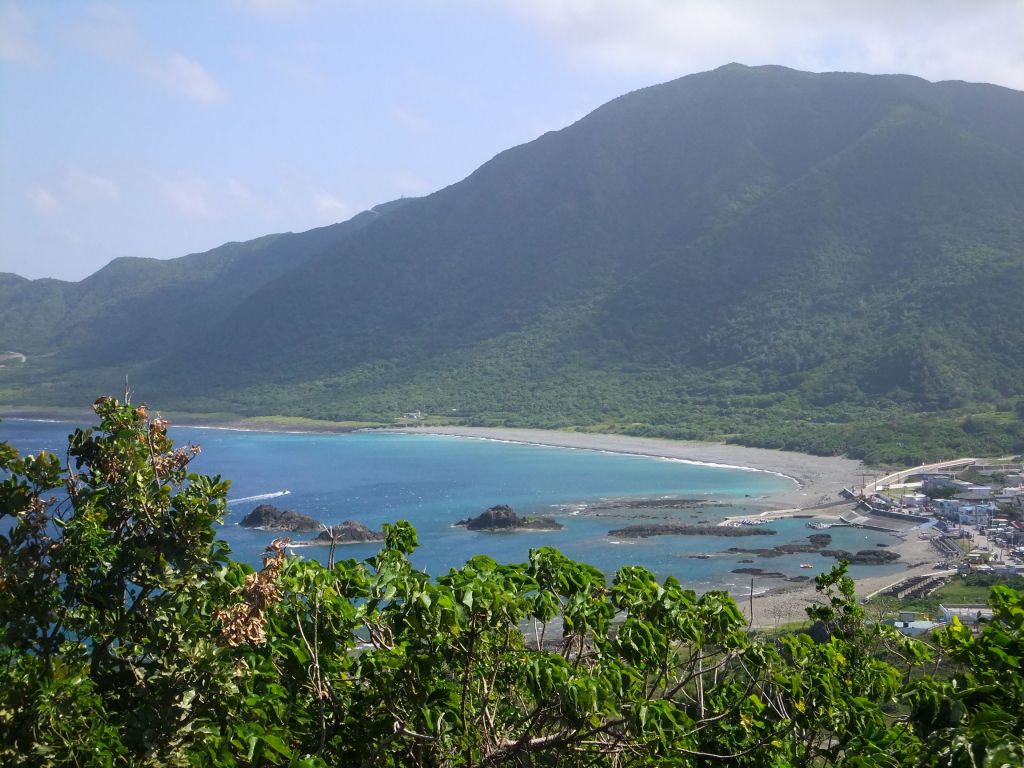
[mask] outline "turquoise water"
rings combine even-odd
[[[417,527],[421,546],[413,558],[417,566],[436,576],[480,553],[504,562],[524,561],[531,547],[551,545],[610,574],[626,564],[643,564],[661,577],[673,575],[698,591],[722,587],[738,593],[748,591],[751,577],[730,572],[737,567],[752,567],[794,575],[812,575],[828,568],[834,561],[812,554],[767,559],[725,552],[730,546],[765,547],[802,539],[811,533],[803,520],[781,520],[769,526],[777,535],[738,538],[665,536],[618,543],[607,535],[609,530],[640,522],[716,522],[725,516],[745,513],[744,502],[792,488],[792,480],[768,473],[617,454],[441,436],[374,433],[339,435],[288,434],[172,427],[175,443],[196,442],[204,449],[192,465],[196,471],[232,479],[229,511],[221,532],[237,558],[255,564],[273,534],[240,528],[237,523],[261,501],[305,513],[329,525],[351,518],[378,530],[382,523],[406,518]],[[565,527],[563,531],[492,534],[467,531],[452,524],[496,504],[509,504],[520,514],[554,515]],[[9,420],[0,423],[0,437],[25,452],[63,451],[71,424]],[[707,499],[720,505],[699,510],[591,509],[611,499],[665,498]],[[834,547],[853,551],[892,541],[884,534],[854,529],[831,529]],[[374,543],[340,546],[337,557],[364,559],[376,550]],[[784,583],[777,579],[756,579],[755,592]],[[302,548],[305,557],[326,556],[326,548]],[[884,567],[862,567],[853,573],[885,573]],[[800,562],[813,562],[814,569],[799,569]]]

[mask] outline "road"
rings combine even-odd
[[[965,468],[980,460],[976,458],[960,458],[956,459],[921,465],[893,473],[865,484],[862,490],[863,496],[867,497],[892,484],[901,482],[910,476],[920,474],[957,468]]]

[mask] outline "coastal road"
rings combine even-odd
[[[862,490],[862,495],[866,497],[878,492],[880,488],[884,488],[892,484],[900,482],[913,475],[931,472],[960,468],[965,468],[977,462],[978,458],[960,458],[952,460],[920,465],[909,469],[899,471],[865,484]]]

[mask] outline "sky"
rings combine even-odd
[[[74,0],[0,1],[0,272],[78,281],[119,256],[171,258],[274,232],[300,231],[335,222],[390,199],[428,194],[460,180],[501,151],[568,125],[612,98],[638,88],[730,63],[779,64],[812,71],[900,72],[935,80],[984,81],[1024,91],[1024,0],[287,0],[144,0],[97,2]]]

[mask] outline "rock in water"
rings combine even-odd
[[[365,525],[356,521],[347,520],[340,524],[324,528],[312,543],[322,544],[339,543],[354,543],[380,541],[384,539],[383,533],[371,530]]]
[[[867,550],[861,550],[855,553],[851,553],[845,550],[840,550],[822,549],[819,554],[826,557],[832,557],[838,560],[846,560],[852,565],[877,565],[886,564],[894,561],[900,559],[900,554],[891,551]]]
[[[292,510],[283,511],[270,504],[260,504],[239,523],[243,527],[276,531],[299,532],[321,531],[325,527],[316,519]]]
[[[673,523],[660,523],[656,524],[640,524],[608,531],[608,536],[623,538],[645,538],[653,536],[675,535],[698,536],[737,537],[775,535],[776,531],[758,526],[747,526],[733,527],[706,525],[689,525]],[[730,551],[748,551],[730,547]]]
[[[560,530],[564,527],[552,518],[548,517],[528,517],[520,518],[509,505],[497,505],[490,508],[478,516],[459,521],[456,525],[465,527],[469,530],[491,532],[522,530]]]

